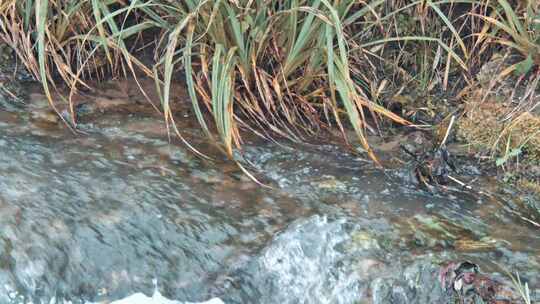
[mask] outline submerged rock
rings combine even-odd
[[[448,295],[437,280],[439,265],[433,262],[433,257],[426,257],[416,261],[411,265],[407,267],[400,273],[395,274],[389,277],[383,277],[375,279],[370,285],[373,304],[432,303],[436,303],[453,304],[454,299]]]
[[[54,125],[58,124],[62,120],[60,116],[51,109],[34,109],[29,112],[30,118],[31,121],[38,124],[47,124]]]
[[[365,288],[362,285],[357,273],[350,266],[345,254],[337,248],[348,238],[343,220],[330,220],[325,217],[314,216],[309,219],[295,222],[272,240],[271,244],[262,251],[259,256],[233,275],[232,286],[240,286],[240,298],[230,297],[231,303],[259,303],[263,304],[280,303],[335,303],[350,304],[355,303]],[[234,289],[230,289],[224,293],[232,293]]]
[[[334,176],[330,176],[324,175],[321,179],[317,181],[313,181],[311,184],[316,187],[317,187],[322,190],[333,191],[342,191],[346,190],[346,184],[338,180]]]

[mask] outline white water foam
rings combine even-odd
[[[168,299],[159,292],[156,279],[153,280],[154,288],[153,296],[149,297],[142,293],[136,293],[121,299],[110,302],[111,301],[89,302],[85,302],[85,304],[226,304],[219,298],[213,298],[209,300],[201,302],[186,302]],[[4,285],[4,291],[9,291],[7,295],[8,303],[15,304],[73,304],[73,301],[60,300],[54,297],[46,301],[39,301],[35,302],[24,300],[24,296],[21,296],[8,285]],[[4,303],[3,299],[0,294],[0,303]]]
[[[137,293],[123,299],[112,302],[109,304],[225,304],[221,299],[217,298],[213,298],[207,301],[194,303],[192,302],[182,302],[168,299],[162,296],[159,292],[155,292],[153,296],[149,297],[141,293]]]
[[[153,279],[154,289],[154,293],[151,298],[141,293],[136,293],[123,299],[117,300],[110,303],[111,304],[225,304],[221,299],[217,298],[213,298],[207,301],[201,302],[182,302],[168,299],[162,296],[158,289],[157,279]],[[92,304],[91,302],[87,304]]]

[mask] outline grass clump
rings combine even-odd
[[[478,44],[485,42],[498,44],[507,47],[509,51],[515,51],[523,57],[520,61],[506,68],[499,76],[503,77],[512,72],[523,75],[530,71],[534,67],[538,68],[540,64],[540,6],[538,2],[530,0],[513,3],[506,0],[497,0],[498,5],[494,11],[489,14],[478,16],[485,21],[485,26],[479,34]]]
[[[280,136],[297,141],[329,128],[338,128],[345,137],[345,124],[353,129],[362,147],[375,160],[366,138],[366,129],[375,130],[366,119],[385,117],[401,124],[407,124],[406,120],[384,108],[377,98],[384,89],[385,80],[380,78],[378,67],[387,50],[416,42],[438,48],[435,56],[426,48],[425,64],[436,66],[431,75],[444,71],[447,79],[450,64],[466,69],[467,48],[452,20],[448,19],[446,12],[453,1],[416,1],[409,3],[378,1],[365,2],[316,0],[254,0],[250,1],[206,0],[169,1],[159,0],[123,1],[119,0],[99,1],[1,0],[0,5],[0,37],[15,49],[26,66],[43,84],[51,105],[55,106],[50,94],[60,80],[74,90],[89,87],[85,79],[103,77],[107,74],[126,75],[140,71],[154,79],[161,96],[156,108],[162,112],[171,130],[179,135],[170,102],[170,86],[181,69],[199,124],[209,137],[220,142],[222,150],[231,157],[234,149],[240,149],[242,141],[241,130],[248,130],[264,137]],[[420,23],[428,24],[430,20],[438,20],[439,28],[445,28],[443,36],[432,35],[425,30],[404,35],[393,29],[398,16],[408,9],[426,12]],[[138,55],[141,49],[153,55],[153,63],[146,66]]]
[[[465,114],[459,123],[458,136],[470,145],[476,152],[493,160],[496,165],[508,169],[513,163],[520,171],[527,171],[527,167],[540,165],[540,87],[540,4],[536,1],[513,2],[505,0],[497,0],[495,6],[484,14],[475,14],[482,22],[481,30],[476,33],[479,55],[487,56],[476,78],[476,82],[472,83],[472,94],[467,96]],[[540,177],[533,173],[531,178],[536,179]]]
[[[470,144],[474,150],[480,153],[484,153],[497,160],[497,164],[502,165],[514,157],[524,153],[528,162],[540,163],[540,116],[534,114],[526,111],[521,113],[510,119],[505,120],[505,118],[514,108],[495,102],[483,102],[481,103],[470,103],[466,116],[459,121],[458,136],[463,140]]]
[[[518,82],[538,83],[540,17],[538,3],[532,1],[516,3],[506,0],[489,1],[461,0],[373,1],[285,0],[139,0],[127,2],[123,0],[86,0],[78,1],[56,0],[0,0],[0,39],[12,47],[30,72],[42,83],[52,107],[56,106],[51,94],[58,84],[66,84],[73,91],[64,102],[70,105],[72,124],[76,126],[72,96],[79,89],[91,89],[87,79],[143,74],[155,80],[159,100],[149,100],[156,109],[163,114],[170,131],[183,138],[175,123],[176,119],[171,101],[171,86],[182,74],[197,120],[204,131],[231,159],[242,144],[242,132],[251,132],[266,138],[280,137],[300,141],[323,130],[337,128],[348,142],[346,128],[353,129],[359,144],[372,159],[377,160],[366,138],[366,132],[381,133],[380,118],[386,118],[400,124],[410,124],[407,120],[387,109],[388,96],[398,96],[412,87],[425,92],[473,87],[477,81],[474,71],[503,49],[517,60],[492,78],[501,81],[511,76],[519,78]],[[475,110],[497,107],[482,97],[482,106],[473,106],[461,124],[462,138],[476,146],[490,146],[498,158],[519,148],[533,156],[537,142],[536,136],[521,136],[520,132],[537,128],[536,120],[524,114],[507,116],[516,105],[506,105],[510,111],[496,109],[481,120],[485,128],[497,130],[498,136],[485,134],[473,125],[483,114]],[[431,112],[448,107],[428,106],[414,101],[411,114],[426,108]],[[519,104],[519,113],[531,112],[534,107],[530,98]],[[486,95],[490,95],[497,82],[490,80]]]

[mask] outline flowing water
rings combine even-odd
[[[461,192],[431,194],[417,189],[407,176],[408,169],[380,170],[332,145],[314,147],[307,145],[290,148],[274,143],[247,141],[244,155],[259,179],[274,188],[268,189],[251,182],[234,166],[223,160],[192,125],[180,122],[181,133],[196,147],[212,156],[214,161],[195,157],[175,136],[169,143],[161,117],[153,115],[102,114],[99,119],[81,123],[76,135],[60,124],[40,123],[33,113],[11,110],[0,110],[0,303],[106,303],[124,298],[123,303],[166,303],[197,302],[217,298],[227,303],[453,303],[450,294],[442,289],[438,278],[441,265],[453,261],[469,260],[480,265],[482,271],[502,281],[506,280],[497,264],[518,272],[537,297],[540,287],[540,235],[536,229],[513,214],[492,198]],[[37,103],[35,95],[26,104]]]

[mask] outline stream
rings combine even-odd
[[[186,302],[231,303],[455,303],[455,296],[440,284],[440,266],[455,261],[469,261],[478,265],[483,273],[501,282],[511,282],[501,267],[517,272],[528,285],[534,302],[540,300],[540,235],[536,228],[518,218],[495,199],[462,191],[432,194],[419,189],[409,181],[410,168],[380,169],[334,145],[283,144],[247,139],[243,153],[248,169],[272,189],[259,186],[221,156],[185,114],[186,122],[178,121],[179,129],[188,141],[213,159],[199,158],[174,136],[169,139],[161,116],[148,114],[102,113],[98,119],[80,122],[76,134],[60,123],[43,121],[29,110],[36,104],[36,113],[43,113],[46,103],[40,93],[33,93],[24,101],[25,111],[14,107],[0,108],[0,303],[140,303],[182,303]]]

